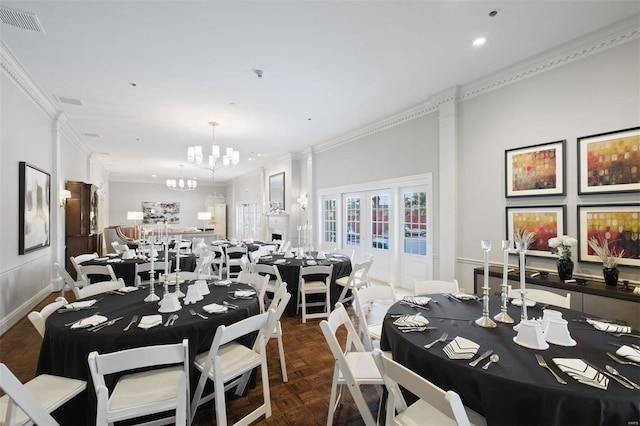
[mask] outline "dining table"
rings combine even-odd
[[[553,358],[584,360],[604,371],[606,365],[612,365],[619,373],[640,384],[639,366],[617,364],[606,352],[614,353],[623,345],[639,344],[640,340],[630,335],[638,332],[617,335],[597,329],[589,323],[582,312],[551,306],[536,304],[527,308],[527,319],[540,320],[545,309],[559,311],[567,322],[571,339],[576,342],[574,346],[563,346],[549,343],[546,350],[523,346],[513,341],[517,334],[513,326],[521,322],[522,308],[510,302],[506,305],[509,316],[515,320],[514,324],[496,322],[496,327],[482,327],[476,324],[476,320],[483,317],[483,296],[461,300],[445,294],[423,295],[431,299],[425,306],[412,304],[402,300],[392,305],[385,315],[380,345],[381,350],[391,352],[393,359],[443,389],[457,392],[465,405],[485,417],[488,425],[632,425],[640,422],[640,391],[624,387],[611,378],[606,390],[579,382],[560,370]],[[458,336],[480,345],[474,359],[490,349],[499,358],[486,369],[481,368],[490,360],[485,359],[475,366],[468,365],[471,359],[450,359],[443,347]],[[411,332],[404,331],[394,323],[400,315],[419,315],[427,320],[429,329]],[[490,319],[501,312],[502,304],[500,296],[489,296],[488,305]],[[546,364],[567,383],[562,384],[545,368],[538,363],[535,355],[541,355]],[[444,342],[438,342],[428,349],[424,346],[435,341],[445,333],[449,336]]]
[[[283,282],[287,282],[287,288],[292,297],[292,302],[287,307],[286,314],[291,317],[297,315],[297,303],[295,303],[299,289],[300,271],[301,267],[305,266],[322,265],[332,265],[333,269],[330,286],[330,307],[332,310],[339,297],[343,287],[337,284],[335,280],[350,275],[352,268],[351,260],[348,256],[337,254],[333,254],[318,257],[318,252],[309,252],[301,258],[297,257],[287,257],[282,253],[276,253],[259,258],[258,263],[273,265],[277,267]],[[310,298],[317,295],[309,295]]]
[[[104,257],[102,257],[86,262],[89,265],[111,265],[112,268],[117,278],[122,278],[126,285],[131,286],[135,286],[135,265],[141,263],[146,263],[151,262],[149,258],[137,258],[126,259],[119,255],[112,254]],[[192,253],[188,254],[180,255],[180,270],[193,272],[196,268],[197,262],[197,258],[195,254]],[[170,272],[175,271],[177,256],[175,250],[169,250],[168,255],[170,266]],[[164,261],[164,252],[160,252],[155,261]],[[141,273],[143,281],[149,279],[149,272]],[[96,277],[96,281],[106,278]],[[164,271],[156,271],[158,275]],[[92,276],[89,278],[94,282],[94,277]]]
[[[90,352],[106,353],[133,348],[154,345],[178,343],[185,339],[189,339],[189,358],[192,366],[196,355],[208,351],[219,326],[232,324],[259,313],[260,308],[257,296],[240,299],[233,297],[236,290],[251,290],[249,284],[208,281],[209,293],[201,300],[191,304],[180,303],[180,309],[175,312],[159,313],[159,302],[144,302],[151,292],[148,285],[127,293],[114,292],[95,296],[89,299],[97,301],[89,308],[76,310],[65,308],[60,312],[55,312],[48,318],[37,365],[37,374],[51,374],[88,381],[87,390],[55,412],[60,425],[89,425],[95,423],[96,398],[87,360]],[[88,328],[72,328],[70,324],[97,313],[109,319],[121,318],[112,325],[93,332]],[[142,317],[161,314],[162,323],[150,328],[141,328]],[[202,308],[213,303],[224,306],[224,302],[232,304],[223,312],[210,314]],[[194,368],[190,375],[192,393],[199,376]],[[108,377],[107,386],[112,389],[119,376],[115,374]],[[163,286],[155,286],[154,291],[161,299],[164,295]],[[180,290],[186,295],[190,280],[180,284]],[[164,326],[174,313],[178,318],[170,325]],[[175,285],[167,287],[170,293],[175,292]],[[135,315],[137,320],[125,331],[126,326],[133,321]],[[252,341],[243,341],[244,344],[251,345]]]

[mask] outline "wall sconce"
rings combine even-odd
[[[198,212],[197,215],[198,220],[202,220],[203,222],[203,233],[206,229],[206,222],[212,219],[210,218],[212,217],[210,212]]]
[[[60,206],[61,208],[65,208],[66,206],[66,200],[69,198],[71,198],[71,192],[68,190],[65,189],[60,191]]]
[[[128,212],[127,213],[127,220],[133,220],[134,222],[134,239],[137,239],[137,223],[138,221],[142,221],[144,216],[142,211],[130,211]]]
[[[305,211],[307,207],[308,203],[308,198],[305,196],[301,197],[299,197],[298,196],[297,201],[303,211]]]

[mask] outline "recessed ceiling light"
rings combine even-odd
[[[473,43],[472,43],[474,47],[478,47],[483,46],[486,42],[487,41],[486,37],[479,37],[475,39],[474,39]]]
[[[150,176],[154,178],[157,176],[154,174],[153,174]]]

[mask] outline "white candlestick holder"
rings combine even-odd
[[[494,328],[498,325],[489,317],[489,252],[491,249],[491,240],[482,240],[481,244],[484,254],[484,276],[483,299],[483,316],[476,320],[475,323],[481,327],[490,328]]]
[[[503,260],[503,279],[501,287],[501,312],[494,316],[494,320],[498,322],[511,324],[515,322],[513,318],[507,313],[508,289],[508,261],[509,251],[511,247],[511,240],[502,240]]]

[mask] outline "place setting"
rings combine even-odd
[[[62,313],[75,312],[81,310],[90,309],[94,309],[97,301],[102,299],[92,299],[90,300],[78,301],[64,305],[63,307],[57,310],[58,313]]]
[[[436,327],[428,327],[429,322],[427,318],[424,317],[419,313],[415,315],[403,315],[394,320],[393,324],[397,326],[403,333],[410,332],[417,332],[424,331],[432,329],[436,329]]]
[[[433,300],[429,297],[423,296],[406,296],[398,303],[405,305],[413,307],[422,309],[429,310],[428,306],[427,306],[429,302]]]

